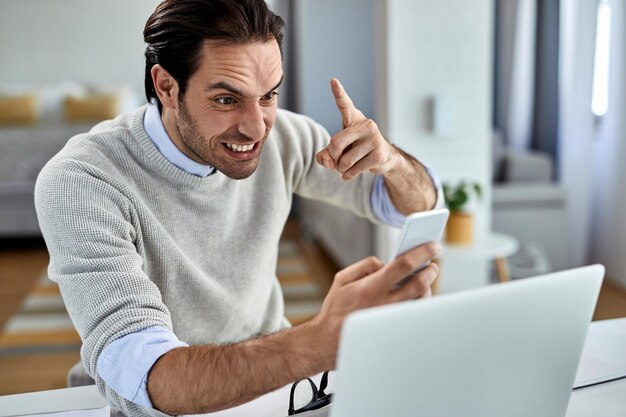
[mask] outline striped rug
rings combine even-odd
[[[14,355],[33,354],[31,353],[78,351],[80,347],[80,339],[72,323],[66,310],[57,285],[44,274],[36,283],[23,301],[19,310],[9,320],[6,324],[3,332],[0,336],[0,357]]]
[[[36,283],[23,302],[19,310],[8,321],[3,332],[0,336],[0,357],[36,353],[79,351],[80,341],[66,310],[57,285],[44,274]],[[307,320],[319,311],[323,294],[317,282],[313,278],[296,242],[285,240],[280,242],[277,274],[285,295],[287,317],[295,324]]]
[[[32,278],[37,273],[31,266],[33,259],[26,256],[14,256],[13,267],[16,271],[33,269],[34,274],[28,279],[35,283],[21,302],[20,308],[7,320],[0,334],[0,395],[4,395],[61,388],[66,387],[66,372],[79,360],[81,342],[66,311],[57,285],[48,279],[46,274],[42,271],[40,278]],[[323,292],[312,278],[310,260],[304,257],[297,237],[292,240],[289,236],[284,236],[280,243],[277,273],[285,292],[286,306],[286,314],[292,323],[296,324],[308,319],[319,311]],[[15,278],[19,280],[19,273]]]
[[[292,324],[297,324],[307,320],[319,312],[324,296],[324,290],[319,286],[319,281],[314,279],[310,264],[303,255],[301,248],[296,241],[283,238],[279,245],[279,255],[277,267],[277,275],[282,288],[285,300],[285,314]]]
[[[0,395],[4,395],[61,388],[67,387],[66,378],[67,372],[80,358],[80,339],[71,322],[62,302],[57,285],[43,275],[36,283],[24,299],[18,311],[9,318],[0,334]]]

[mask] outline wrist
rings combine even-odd
[[[384,174],[385,178],[386,177],[392,178],[398,176],[405,176],[411,170],[413,165],[399,149],[391,144],[389,144],[391,151],[391,155],[389,164],[389,168]]]
[[[429,210],[433,208],[437,201],[437,188],[431,176],[427,171],[424,165],[411,156],[400,149],[394,146],[398,160],[393,163],[393,167],[384,175],[385,185],[390,198],[397,210],[404,215],[419,211]],[[416,190],[416,193],[407,193],[406,190]]]
[[[299,340],[304,351],[303,355],[307,358],[312,366],[313,374],[327,370],[334,369],[336,360],[338,335],[334,335],[332,330],[322,318],[319,314],[309,321],[296,327],[300,331]]]

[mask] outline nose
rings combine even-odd
[[[266,129],[266,124],[263,109],[258,103],[254,103],[245,107],[245,111],[239,125],[239,132],[255,140],[259,140],[264,137]]]

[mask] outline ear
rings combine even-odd
[[[156,93],[160,101],[164,108],[178,109],[178,98],[179,90],[177,81],[160,65],[156,64],[151,69],[151,74]]]

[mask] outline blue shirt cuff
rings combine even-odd
[[[382,175],[376,175],[370,198],[370,202],[372,210],[376,217],[381,221],[389,225],[396,227],[401,227],[406,217],[396,209],[390,198]]]
[[[401,227],[407,217],[399,212],[393,203],[390,198],[382,174],[375,177],[374,183],[370,197],[370,202],[372,210],[376,217],[381,221],[395,227]],[[442,187],[442,183],[429,167],[420,162],[430,177],[433,184],[437,192],[437,200],[434,209],[443,208],[445,204]]]
[[[103,350],[98,359],[97,366],[97,372],[107,385],[121,396],[129,401],[148,408],[153,408],[147,389],[147,375],[154,364],[162,355],[175,348],[187,346],[187,344],[179,340],[173,332],[163,327],[154,326],[124,336],[112,342]]]

